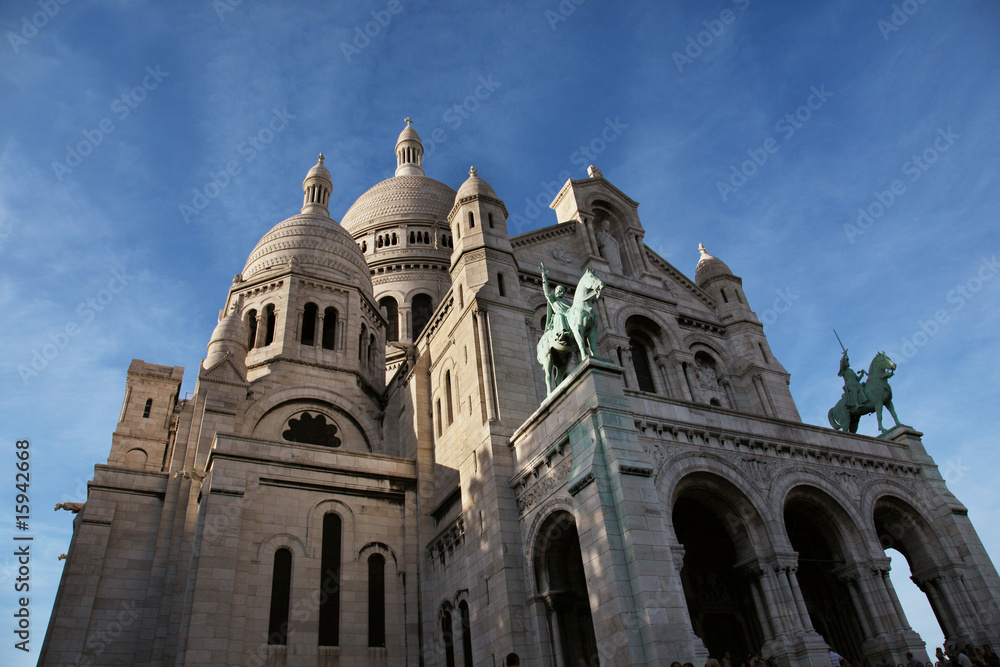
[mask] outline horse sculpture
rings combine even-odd
[[[859,378],[864,372],[856,373],[850,369],[846,349],[842,358],[840,375],[845,378],[845,390],[841,400],[828,412],[828,418],[832,428],[857,433],[860,417],[875,412],[877,416],[879,430],[884,435],[890,431],[882,426],[882,411],[884,406],[888,409],[897,426],[902,426],[892,404],[892,392],[887,380],[894,374],[897,365],[883,352],[879,352],[872,361],[867,373],[868,381],[859,383]]]
[[[549,291],[546,269],[541,265],[543,289],[548,305],[545,330],[537,347],[537,359],[544,369],[547,395],[551,393],[567,376],[574,351],[578,351],[581,359],[596,356],[596,348],[598,316],[595,306],[604,286],[602,281],[590,270],[586,271],[579,282],[570,305],[563,297],[565,290],[561,285]]]

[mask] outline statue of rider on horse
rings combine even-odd
[[[537,347],[537,359],[544,369],[547,396],[567,377],[574,350],[578,351],[581,359],[596,356],[596,348],[598,315],[595,304],[604,286],[602,281],[589,269],[580,279],[571,304],[564,298],[565,288],[559,284],[553,291],[549,288],[547,270],[540,264],[543,292],[547,302],[546,322],[545,329]]]
[[[847,349],[841,344],[843,352],[838,375],[844,378],[844,392],[841,399],[828,413],[828,418],[832,428],[857,433],[860,417],[875,412],[877,417],[879,430],[884,435],[890,431],[882,427],[882,414],[883,406],[888,409],[897,426],[901,426],[892,403],[892,392],[887,380],[894,375],[896,364],[883,352],[879,352],[872,361],[868,371],[861,370],[856,372],[851,369]],[[860,382],[865,375],[869,378],[866,382]]]

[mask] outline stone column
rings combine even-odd
[[[486,396],[487,420],[492,421],[498,420],[495,392],[495,384],[492,349],[489,333],[488,318],[488,312],[480,305],[474,311],[477,323],[480,348],[483,356],[482,363],[485,372],[484,385]]]
[[[676,384],[679,385],[681,398],[685,400],[692,401],[691,394],[684,368],[682,360],[675,357],[672,364],[673,374],[676,379]]]
[[[582,233],[579,236],[587,255],[592,256],[600,256],[597,250],[597,243],[591,228],[591,217],[581,213],[579,215],[579,228]]]
[[[790,568],[787,574],[789,580],[789,584],[799,613],[801,623],[804,629],[808,632],[813,632],[814,630],[797,578],[797,567]]]

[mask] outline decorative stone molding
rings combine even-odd
[[[426,549],[428,560],[432,563],[439,562],[441,566],[446,566],[453,553],[465,542],[465,528],[464,517],[460,515],[435,538],[430,543]]]
[[[576,496],[580,491],[588,485],[596,480],[596,479],[593,473],[587,473],[584,477],[579,480],[569,487],[568,491],[572,496]]]
[[[528,478],[522,478],[522,490],[516,497],[519,514],[523,515],[529,511],[535,506],[549,498],[559,489],[564,486],[569,477],[572,466],[572,459],[567,456],[557,465],[541,475],[535,483],[528,485]]]
[[[681,314],[677,316],[677,323],[683,328],[701,330],[721,337],[725,336],[726,328],[713,323],[686,315]]]

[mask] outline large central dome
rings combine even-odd
[[[443,183],[422,175],[400,175],[385,180],[366,191],[351,207],[344,216],[341,225],[352,234],[362,230],[373,224],[406,220],[429,220],[445,222],[455,201],[456,191]]]

